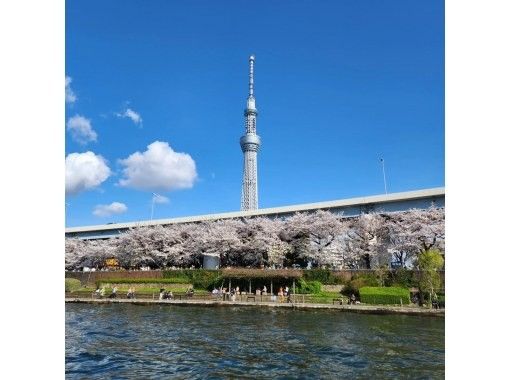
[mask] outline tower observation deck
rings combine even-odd
[[[258,209],[257,169],[257,155],[260,145],[260,138],[256,133],[256,122],[257,112],[254,91],[254,67],[255,55],[249,56],[249,91],[246,108],[244,112],[245,120],[245,134],[241,137],[240,142],[241,148],[244,155],[243,177],[241,201],[241,211]]]

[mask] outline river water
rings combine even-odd
[[[403,378],[416,379],[444,379],[444,318],[391,315],[369,315],[326,310],[286,310],[248,307],[212,307],[116,304],[66,304],[66,379],[216,379],[227,378],[318,379],[358,378],[387,379]]]

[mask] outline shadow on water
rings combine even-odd
[[[66,377],[70,379],[97,379],[174,378],[178,379],[203,378],[357,378],[444,378],[444,319],[411,316],[355,314],[324,310],[309,311],[242,308],[222,308],[150,306],[140,307],[128,304],[91,305],[87,304],[66,304]]]

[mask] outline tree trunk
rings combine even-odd
[[[371,269],[370,266],[370,258],[369,254],[365,254],[363,258],[365,262],[366,269]]]

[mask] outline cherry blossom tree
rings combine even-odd
[[[106,259],[112,258],[116,258],[116,239],[106,239],[102,240],[90,240],[85,243],[85,251],[81,258],[79,265],[82,267],[98,268],[99,269],[105,266]]]
[[[346,228],[346,224],[341,221],[339,216],[327,211],[320,210],[313,213],[297,213],[286,219],[284,229],[281,233],[282,240],[287,241],[292,247],[293,259],[302,265],[305,263],[311,263],[315,265],[330,265],[338,261],[341,253],[337,238],[345,232]]]
[[[374,213],[362,213],[359,217],[353,218],[349,220],[346,235],[345,248],[348,253],[349,261],[348,266],[358,269],[364,267],[367,269],[371,269],[371,261],[376,255],[380,254],[384,249],[385,232],[383,228],[385,219],[381,215]]]
[[[443,208],[430,207],[429,209],[425,210],[414,209],[404,213],[403,217],[407,220],[409,232],[413,237],[415,244],[419,247],[420,253],[434,249],[438,249],[444,252],[445,230],[445,212]]]
[[[418,254],[434,249],[444,250],[444,209],[431,208],[427,210],[412,210],[400,213],[384,214],[362,214],[357,217],[343,218],[328,211],[319,211],[312,213],[297,213],[285,219],[274,219],[263,217],[240,219],[230,219],[193,223],[150,226],[140,226],[129,230],[115,238],[107,240],[94,240],[66,239],[65,265],[67,269],[78,269],[85,266],[101,268],[107,258],[117,258],[121,266],[127,269],[148,266],[155,268],[200,266],[204,255],[218,256],[222,266],[249,266],[258,267],[264,265],[280,267],[296,264],[345,268],[366,268],[386,262],[386,257],[390,251],[404,266],[413,262]]]
[[[404,268],[411,264],[413,264],[420,250],[417,240],[410,227],[412,219],[410,219],[408,213],[397,213],[391,215],[385,224],[385,226],[387,233],[388,250],[392,253],[394,259],[398,262],[400,267]]]
[[[228,220],[206,221],[200,224],[200,228],[195,240],[195,249],[202,254],[219,257],[221,265],[233,265],[235,262],[234,257],[236,256],[235,252],[238,250],[241,243],[237,230],[242,226],[243,222],[237,219],[226,219]]]
[[[283,226],[283,221],[279,219],[270,219],[266,217],[258,217],[246,219],[244,228],[238,231],[241,241],[240,254],[245,256],[244,260],[247,265],[257,267],[265,265],[271,266],[282,267],[285,255],[290,248],[288,244],[279,238],[279,234]]]
[[[169,265],[179,267],[199,267],[202,259],[202,252],[198,243],[200,237],[203,229],[203,225],[195,223],[187,223],[185,224],[178,224],[172,225],[173,243],[169,248]]]
[[[65,240],[65,268],[69,270],[75,270],[80,268],[80,263],[82,262],[85,251],[85,244],[83,240],[75,238],[70,238]]]
[[[158,236],[151,231],[154,227],[141,226],[139,227],[131,228],[130,230],[120,235],[117,246],[118,258],[121,265],[126,268],[138,268],[142,266],[148,266],[152,268],[156,268],[161,264],[161,260],[155,255],[158,244],[161,249],[161,241],[155,243],[152,239]]]

